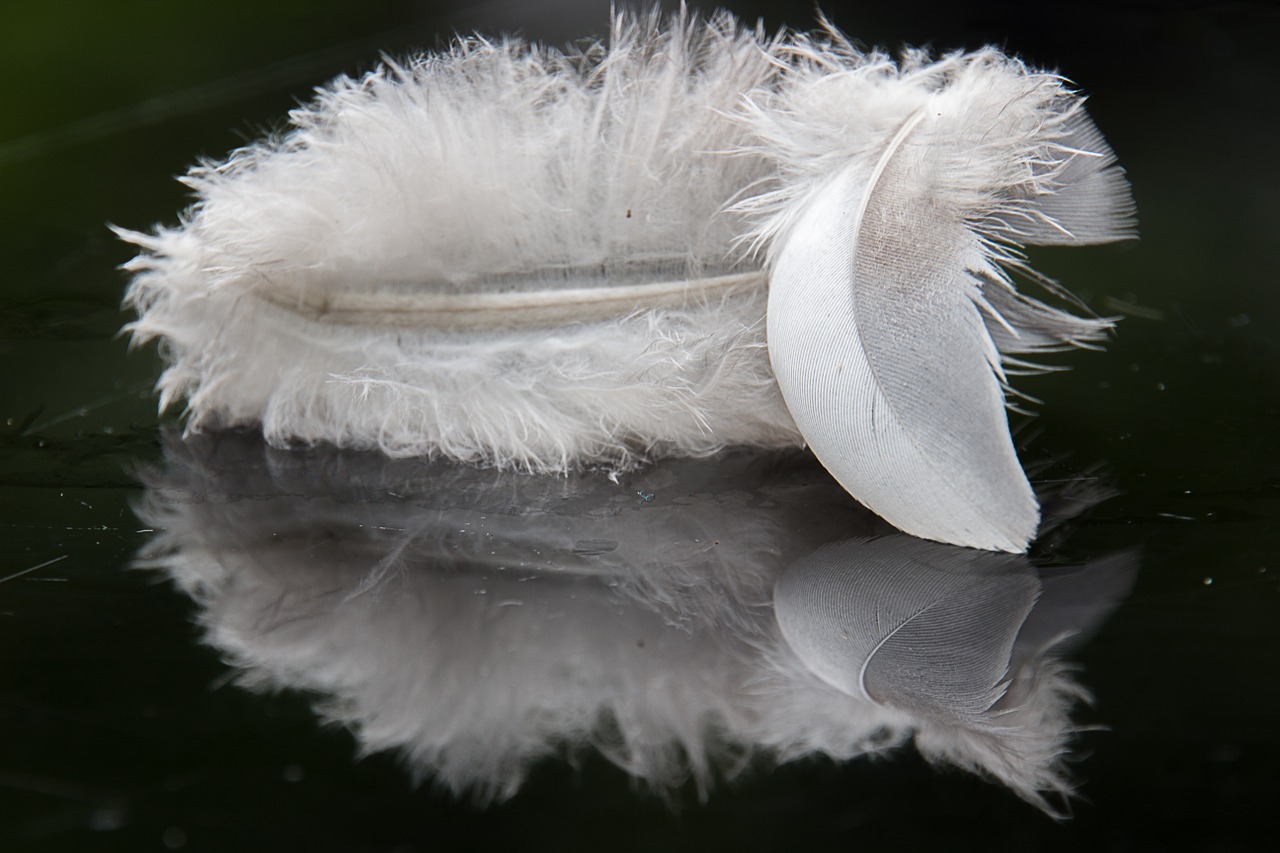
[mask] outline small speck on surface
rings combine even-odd
[[[123,809],[111,806],[103,806],[94,811],[89,820],[89,828],[95,831],[112,831],[120,829],[128,824],[128,816]]]

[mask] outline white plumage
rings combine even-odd
[[[620,468],[663,455],[704,455],[729,445],[809,445],[850,493],[908,533],[981,548],[1022,551],[1036,530],[1037,507],[1015,455],[1004,415],[1002,358],[1098,339],[1108,322],[1074,317],[1016,293],[1004,269],[1021,267],[1020,243],[1088,243],[1128,236],[1131,204],[1110,152],[1064,83],[990,50],[931,61],[914,52],[899,61],[856,51],[836,34],[767,38],[722,15],[708,22],[654,15],[617,18],[609,44],[569,54],[509,41],[463,40],[448,52],[336,81],[291,116],[292,130],[193,169],[186,179],[199,198],[179,227],[121,234],[145,249],[130,265],[135,341],[161,337],[168,366],[159,382],[162,407],[185,398],[191,427],[259,424],[271,442],[324,442],[548,472],[594,463]]]

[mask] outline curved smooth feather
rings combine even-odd
[[[1091,316],[1079,317],[1018,292],[1009,271],[1020,272],[1060,296],[1061,288],[1028,268],[1018,248],[1024,244],[1084,244],[1132,237],[1132,201],[1113,155],[1083,111],[1082,101],[1055,76],[1037,72],[991,50],[928,63],[917,53],[896,64],[881,55],[864,56],[840,41],[825,44],[802,40],[795,46],[790,82],[777,97],[761,96],[749,118],[780,171],[773,188],[738,205],[758,219],[749,241],[768,250],[771,268],[767,331],[771,364],[789,410],[810,448],[852,495],[904,531],[924,538],[985,549],[1022,552],[1036,533],[1040,510],[1013,447],[1006,416],[1007,373],[1042,370],[1015,356],[1089,345],[1105,337],[1111,321]]]
[[[978,286],[965,269],[980,260],[967,227],[915,177],[910,135],[924,115],[917,113],[905,123],[870,173],[858,162],[850,165],[814,198],[780,254],[771,280],[768,333],[771,361],[786,403],[812,450],[846,489],[896,526],[913,535],[987,549],[1022,552],[1038,526],[1038,507],[1009,437],[998,370],[998,354],[976,304]]]

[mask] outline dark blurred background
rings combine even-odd
[[[1125,316],[1108,352],[1071,354],[1072,373],[1034,379],[1025,387],[1044,398],[1027,458],[1103,465],[1123,494],[1101,507],[1075,541],[1082,554],[1139,547],[1144,568],[1133,596],[1078,658],[1099,702],[1088,718],[1110,728],[1084,736],[1083,793],[1074,820],[1056,824],[993,785],[957,773],[937,774],[908,752],[889,763],[804,763],[746,779],[676,811],[631,790],[626,777],[603,762],[541,768],[515,801],[484,811],[411,783],[390,756],[355,760],[349,735],[315,726],[304,696],[254,696],[220,684],[226,668],[195,642],[191,603],[127,565],[144,536],[128,508],[139,492],[132,471],[159,456],[152,384],[160,365],[151,347],[132,353],[118,334],[124,276],[115,268],[132,254],[106,227],[173,224],[189,200],[175,178],[199,157],[216,157],[274,127],[316,86],[341,73],[360,74],[379,59],[445,45],[454,33],[517,34],[558,45],[607,31],[609,2],[201,2],[52,0],[0,6],[0,533],[0,850],[311,850],[776,848],[872,846],[999,850],[1271,850],[1279,750],[1275,653],[1280,635],[1280,203],[1274,73],[1280,18],[1271,2],[823,3],[830,20],[868,46],[928,45],[940,51],[994,44],[1074,80],[1132,178],[1143,240],[1086,250],[1036,252],[1032,259],[1101,313]],[[808,29],[816,14],[806,3],[724,3],[746,21]]]

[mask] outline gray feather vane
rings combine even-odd
[[[984,549],[1023,552],[1038,528],[1038,507],[1015,452],[1006,417],[1007,375],[1028,367],[1025,356],[1100,341],[1111,322],[1054,308],[1016,290],[1012,274],[1028,273],[1021,247],[1101,243],[1133,236],[1132,202],[1112,152],[1065,81],[990,49],[935,58],[912,51],[897,59],[856,49],[835,31],[767,38],[723,15],[704,21],[655,14],[617,16],[609,42],[567,53],[511,41],[461,40],[447,52],[384,65],[360,79],[339,78],[293,114],[291,130],[192,169],[186,180],[199,199],[178,227],[120,234],[144,250],[130,265],[134,340],[162,339],[168,365],[159,382],[162,406],[185,400],[190,428],[255,424],[274,443],[321,442],[545,473],[598,464],[621,471],[662,456],[702,456],[731,445],[808,446],[850,494],[901,529],[916,536]]]

